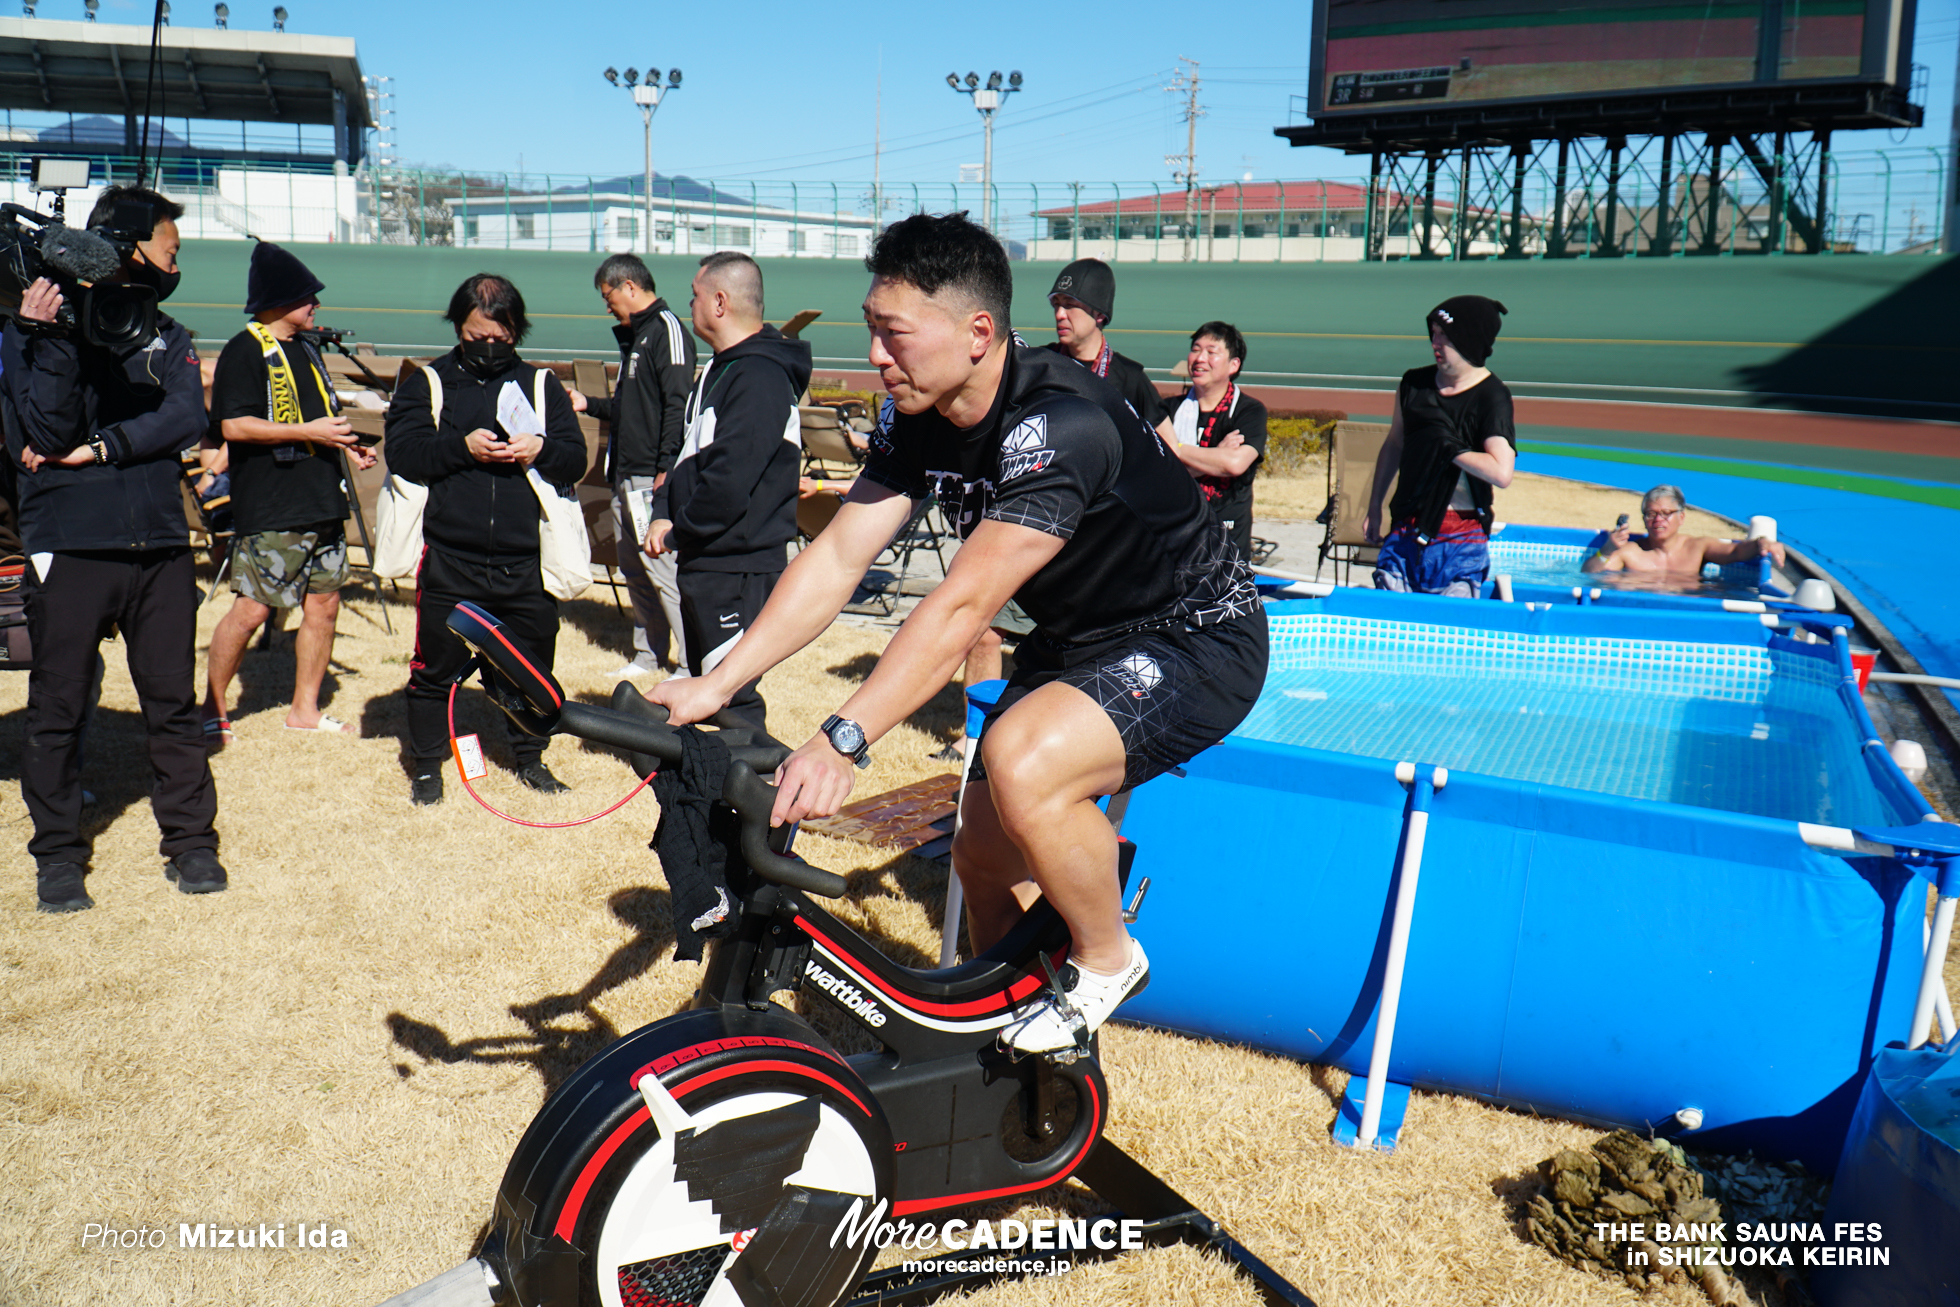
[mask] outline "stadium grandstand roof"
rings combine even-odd
[[[154,118],[170,117],[333,126],[336,130],[336,155],[354,164],[360,158],[362,129],[374,125],[353,38],[274,32],[166,27],[162,31]],[[146,101],[151,29],[147,26],[20,17],[0,19],[0,108],[120,116],[130,153],[135,153]]]

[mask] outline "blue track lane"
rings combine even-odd
[[[1765,514],[1778,520],[1780,537],[1827,568],[1884,622],[1932,675],[1960,676],[1960,600],[1955,597],[1955,556],[1960,553],[1960,511],[1847,491],[1698,471],[1530,452],[1528,439],[1517,466],[1523,471],[1620,487],[1637,492],[1666,481],[1682,486],[1693,505],[1739,520]]]

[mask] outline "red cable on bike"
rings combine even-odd
[[[650,773],[617,802],[601,811],[572,821],[554,822],[532,822],[504,812],[490,804],[475,791],[455,752],[456,731],[454,717],[454,703],[459,683],[452,683],[449,691],[447,707],[447,719],[452,748],[452,760],[456,762],[459,776],[466,791],[476,803],[490,813],[514,824],[537,829],[556,829],[574,827],[590,823],[609,815],[623,807],[646,787],[656,773]]]

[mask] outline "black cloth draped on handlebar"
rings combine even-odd
[[[727,862],[735,833],[732,814],[716,814],[714,804],[722,794],[730,762],[729,748],[715,735],[688,725],[677,730],[683,748],[680,763],[662,768],[651,783],[662,814],[651,847],[656,850],[670,887],[678,960],[693,961],[701,959],[704,940],[726,935],[734,924],[727,884]],[[718,821],[725,818],[731,824],[726,832],[717,829]]]

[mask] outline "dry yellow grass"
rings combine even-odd
[[[137,705],[116,644],[85,770],[95,836],[94,911],[56,918],[33,912],[26,816],[13,783],[0,785],[7,891],[0,906],[0,1168],[11,1190],[0,1223],[0,1305],[375,1303],[464,1259],[483,1226],[507,1156],[550,1087],[614,1037],[684,1007],[699,971],[673,959],[667,888],[647,845],[655,809],[645,796],[611,819],[569,831],[526,830],[489,817],[451,781],[447,804],[413,810],[397,760],[410,611],[396,605],[391,636],[373,599],[354,599],[343,614],[328,707],[366,730],[360,741],[287,733],[280,726],[291,674],[290,639],[245,659],[235,745],[214,758],[230,891],[200,899],[179,894],[161,877]],[[1634,1302],[1632,1291],[1571,1270],[1520,1239],[1511,1207],[1536,1161],[1598,1132],[1439,1095],[1415,1094],[1400,1153],[1358,1156],[1327,1141],[1344,1077],[1319,1068],[1164,1033],[1114,1028],[1105,1045],[1115,1104],[1109,1133],[1327,1307],[1403,1304],[1598,1304]],[[936,947],[943,870],[854,845],[809,838],[801,851],[852,879],[841,913],[916,963]],[[1145,1252],[1053,1282],[1001,1286],[980,1296],[990,1304],[1254,1303],[1217,1261],[1178,1250]],[[765,681],[778,734],[805,739],[876,660],[888,631],[840,625]],[[576,793],[545,800],[496,769],[482,788],[493,801],[534,819],[593,812],[625,791],[631,776],[611,753],[561,739],[548,758]],[[567,605],[557,667],[571,694],[602,698],[626,649],[627,625],[603,597]],[[880,746],[858,793],[872,794],[943,770],[926,757],[958,728],[957,691],[948,690]],[[345,1250],[179,1251],[179,1223],[327,1225],[348,1232]],[[25,677],[0,677],[0,780],[18,775]],[[168,1248],[113,1251],[81,1243],[87,1225],[165,1230]],[[471,691],[463,715],[502,754],[488,709]],[[205,639],[224,599],[202,610]]]

